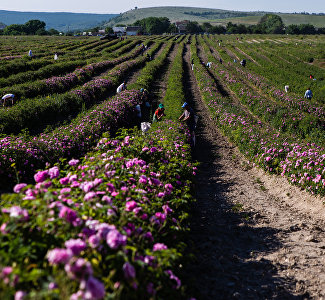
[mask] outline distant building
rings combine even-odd
[[[142,31],[142,27],[140,26],[130,26],[126,27],[126,35],[130,36],[139,35]]]
[[[113,27],[113,31],[115,35],[116,33],[118,36],[122,36],[126,34],[126,27]]]
[[[99,36],[100,35],[104,35],[105,33],[105,29],[101,29],[99,30],[98,31]]]
[[[178,30],[178,33],[187,33],[187,24],[190,22],[186,20],[182,21],[178,21],[174,23]]]

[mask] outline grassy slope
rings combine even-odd
[[[124,24],[131,24],[138,20],[151,16],[158,17],[168,17],[172,22],[176,21],[185,20],[196,21],[200,23],[209,22],[216,24],[225,24],[230,21],[234,23],[255,24],[260,20],[261,15],[265,14],[265,12],[242,12],[247,16],[238,17],[235,15],[241,12],[203,8],[181,7],[153,7],[151,8],[144,8],[128,11],[113,19],[106,25],[110,26],[114,26],[119,23]],[[325,16],[304,15],[294,14],[279,14],[286,25],[293,24],[310,23],[317,27],[325,27]],[[213,12],[214,14],[205,17],[185,14],[184,12]]]
[[[222,10],[216,9],[201,8],[185,7],[154,7],[150,8],[143,8],[135,10],[131,10],[126,12],[122,14],[118,17],[113,19],[107,24],[110,26],[120,23],[127,24],[132,24],[137,20],[151,16],[158,17],[168,17],[171,21],[188,20],[201,22],[205,22],[212,18],[222,18],[221,14],[222,15],[226,15],[237,14],[240,12]],[[193,12],[197,13],[210,12],[216,13],[214,15],[210,15],[205,18],[205,17],[198,16],[185,14],[184,12]],[[264,15],[260,12],[253,12],[251,13],[242,13],[248,15],[253,14]]]

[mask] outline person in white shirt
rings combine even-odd
[[[289,85],[285,85],[285,87],[284,88],[286,93],[288,93],[289,87]]]
[[[304,98],[311,100],[313,96],[312,92],[311,92],[310,88],[308,88],[305,93]]]
[[[121,91],[126,90],[126,85],[125,81],[119,86],[118,87],[116,91],[118,93],[123,92]]]
[[[14,106],[15,98],[14,100],[15,95],[13,94],[7,94],[5,95],[1,98],[3,107],[8,106],[8,102],[10,102],[12,106],[13,104]]]

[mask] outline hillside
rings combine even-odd
[[[126,12],[112,19],[105,26],[114,26],[117,24],[131,24],[140,19],[152,16],[157,17],[168,17],[171,22],[185,20],[196,21],[200,23],[207,22],[218,24],[225,24],[230,21],[235,23],[252,24],[257,24],[261,16],[268,12],[257,11],[259,12],[247,12],[233,11],[214,9],[203,8],[183,7],[154,7],[148,8],[134,9]],[[285,25],[294,24],[309,23],[317,27],[325,27],[325,16],[294,14],[288,14],[276,13],[283,18]]]
[[[70,30],[85,29],[93,27],[105,22],[118,15],[114,14],[97,14],[75,13],[53,12],[54,13],[42,12],[21,12],[0,10],[0,23],[3,23],[7,25],[16,24],[23,24],[28,21],[32,19],[36,19],[46,22],[46,29],[53,28],[64,32]]]
[[[280,13],[276,15],[278,15],[281,17],[285,25],[296,24],[311,24],[315,26],[316,27],[325,27],[325,16],[308,15],[298,14],[280,14]],[[215,25],[220,25],[218,24],[224,25],[230,22],[237,24],[239,24],[252,25],[257,24],[260,19],[260,16],[247,16],[245,17],[238,17],[222,19],[213,19],[209,21],[211,23]]]

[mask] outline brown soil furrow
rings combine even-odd
[[[180,44],[175,44],[173,48],[167,57],[167,62],[159,73],[160,74],[157,79],[154,83],[152,89],[153,90],[152,97],[153,106],[157,106],[160,101],[164,98],[167,87],[168,77],[170,69],[172,65],[172,63],[177,53],[178,48]]]
[[[211,120],[209,113],[201,98],[195,78],[190,68],[189,46],[186,52],[185,80],[187,97],[200,117],[196,134],[197,143],[192,155],[200,164],[197,174],[196,193],[197,202],[193,206],[193,214],[191,232],[193,247],[188,250],[194,252],[198,258],[192,265],[185,268],[188,275],[192,294],[199,299],[305,299],[309,298],[322,299],[325,295],[324,257],[325,251],[325,211],[321,200],[314,197],[289,184],[285,179],[268,175],[259,169],[250,167],[238,151],[218,130]]]

